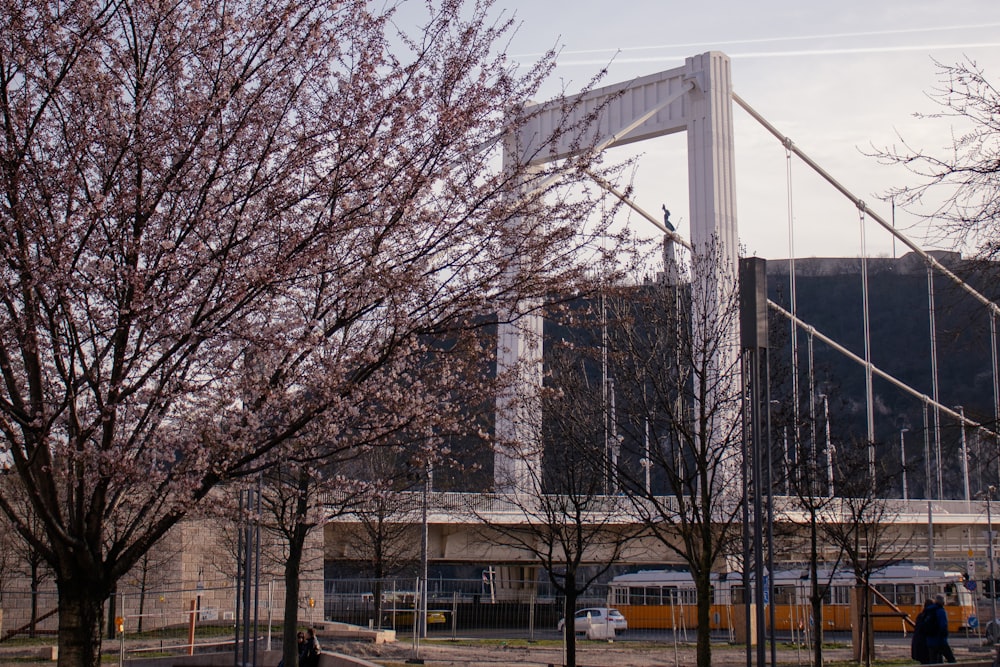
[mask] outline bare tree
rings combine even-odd
[[[887,164],[903,166],[920,178],[916,185],[896,188],[887,193],[886,197],[934,222],[937,231],[961,244],[979,248],[983,258],[996,259],[1000,254],[1000,91],[988,79],[985,71],[971,59],[951,65],[937,62],[939,83],[927,96],[939,106],[938,112],[915,114],[929,121],[944,121],[948,124],[940,129],[944,143],[938,150],[914,146],[901,136],[899,144],[875,149],[874,155]]]
[[[813,665],[823,665],[823,603],[831,591],[832,581],[840,561],[839,557],[822,568],[824,551],[824,533],[821,523],[833,505],[839,505],[840,499],[828,494],[825,475],[825,466],[820,466],[814,441],[815,433],[813,428],[811,437],[803,438],[798,437],[798,430],[794,431],[789,444],[794,450],[793,465],[785,471],[792,504],[788,507],[775,509],[776,514],[783,515],[781,523],[785,524],[794,521],[793,516],[805,515],[805,541],[807,545],[809,578],[809,598],[812,622]],[[802,535],[797,533],[785,536],[788,549],[796,549],[801,554]],[[786,444],[783,440],[780,449],[783,456]],[[792,429],[799,428],[793,424]]]
[[[0,453],[23,487],[38,529],[2,494],[0,509],[55,572],[59,597],[59,663],[80,666],[99,664],[101,606],[118,582],[158,540],[219,483],[258,471],[285,456],[285,447],[321,416],[342,424],[376,393],[387,406],[403,388],[372,384],[374,372],[416,338],[498,311],[516,317],[543,295],[587,276],[576,250],[606,226],[583,224],[598,209],[591,193],[574,188],[595,168],[614,178],[589,155],[539,168],[514,160],[506,170],[494,168],[503,137],[529,120],[532,99],[554,63],[553,55],[520,71],[500,52],[513,22],[493,16],[489,1],[429,3],[412,32],[393,21],[394,8],[358,0],[205,0],[195,3],[4,2],[0,6],[0,120],[0,242],[6,262],[0,311]],[[599,111],[553,129],[583,137]]]
[[[844,560],[854,573],[856,583],[855,618],[853,622],[855,659],[869,666],[874,658],[874,640],[872,627],[872,587],[870,583],[872,574],[905,558],[910,552],[910,536],[896,527],[900,506],[884,496],[884,490],[892,487],[892,477],[879,465],[872,465],[869,454],[871,445],[863,440],[843,445],[838,461],[838,498],[823,506],[819,523],[823,537],[842,554]]]
[[[623,452],[616,468],[626,496],[633,500],[634,509],[654,538],[688,565],[696,587],[698,613],[697,662],[702,667],[711,665],[710,611],[712,602],[711,572],[723,566],[727,556],[735,551],[742,508],[739,477],[742,429],[740,418],[741,390],[739,356],[734,353],[736,324],[739,318],[739,297],[734,285],[722,285],[714,304],[704,297],[713,288],[715,275],[725,275],[727,268],[721,254],[710,246],[694,256],[689,266],[668,266],[664,276],[675,278],[629,288],[608,299],[606,350],[616,396],[616,428],[623,437]]]
[[[544,441],[521,443],[517,449],[528,460],[523,468],[529,475],[526,485],[504,485],[511,490],[497,495],[498,505],[506,509],[498,514],[472,509],[484,526],[484,540],[509,546],[525,553],[544,570],[557,594],[563,598],[564,630],[567,666],[576,665],[576,642],[574,618],[578,597],[587,591],[625,552],[637,534],[626,500],[609,489],[609,472],[604,455],[604,415],[593,407],[600,404],[601,386],[581,370],[581,354],[586,354],[582,346],[567,341],[553,345],[546,354],[546,385],[540,394],[519,400],[541,401],[542,410],[518,410],[519,415],[544,415],[544,424],[534,424],[522,431],[544,435]],[[540,458],[542,467],[534,464]]]
[[[29,637],[36,637],[39,614],[38,608],[41,585],[52,577],[52,571],[45,562],[42,552],[29,541],[25,540],[13,529],[14,525],[5,526],[4,563],[11,575],[27,578],[30,598],[30,606],[28,630]],[[40,527],[38,519],[32,512],[30,506],[16,478],[5,476],[2,480],[4,486],[3,493],[19,510],[27,523],[36,530]]]
[[[429,472],[424,464],[416,463],[411,474],[403,473],[403,467],[395,464],[400,461],[399,452],[380,449],[369,460],[369,477],[350,512],[357,519],[357,530],[348,537],[351,549],[372,578],[373,610],[375,623],[381,628],[383,596],[385,579],[402,568],[418,562],[420,555],[420,541],[418,534],[421,517],[420,505],[414,502],[415,491],[426,483],[425,477]]]
[[[261,491],[262,525],[265,531],[271,533],[280,550],[280,566],[283,571],[285,586],[282,643],[284,664],[293,667],[298,666],[298,646],[296,640],[298,628],[298,610],[300,602],[300,573],[305,562],[306,542],[309,534],[325,520],[320,500],[324,479],[324,475],[309,464],[289,461],[278,465],[269,470]]]
[[[166,537],[144,553],[135,566],[124,579],[124,583],[137,589],[139,597],[137,612],[138,616],[135,632],[142,633],[144,625],[147,597],[150,591],[169,582],[167,578],[168,565],[181,557],[186,546],[179,540],[172,540]]]

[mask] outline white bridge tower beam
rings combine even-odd
[[[692,297],[711,313],[736,289],[738,255],[730,61],[724,53],[710,52],[687,58],[681,67],[600,88],[583,95],[580,116],[605,105],[600,121],[591,127],[597,136],[587,137],[561,136],[555,141],[550,140],[564,113],[557,103],[542,104],[525,110],[530,119],[507,144],[504,161],[517,161],[520,156],[535,156],[528,163],[552,161],[571,156],[576,146],[614,147],[682,131],[687,132],[689,210],[693,256],[710,253],[714,259],[710,280],[701,280]],[[516,321],[499,325],[497,374],[519,373],[524,380],[513,395],[498,396],[495,428],[498,445],[495,456],[494,481],[497,492],[527,490],[540,479],[541,458],[540,437],[541,413],[537,397],[542,375],[541,315],[527,315]],[[735,369],[739,340],[735,322],[730,334],[732,358],[718,360],[718,369]],[[694,337],[718,333],[694,331]]]

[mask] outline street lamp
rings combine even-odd
[[[834,497],[834,460],[835,450],[831,440],[831,435],[828,398],[827,394],[819,394],[819,398],[823,401],[827,463],[827,475],[828,497]]]
[[[988,536],[987,555],[989,563],[991,603],[992,607],[992,619],[987,629],[987,636],[993,635],[993,641],[996,642],[997,626],[997,621],[996,582],[994,568],[993,537],[991,511],[991,499],[996,487],[991,484],[986,491],[986,503],[988,527]]]
[[[960,417],[961,439],[961,464],[963,479],[963,484],[964,498],[967,504],[971,501],[969,475],[967,442],[965,424],[966,423],[963,406],[956,406],[956,409],[959,413]]]
[[[790,496],[790,464],[788,446],[788,427],[786,423],[783,427],[782,464],[784,480],[784,491],[786,496]],[[779,410],[782,402],[778,400],[771,400],[770,403],[772,410]]]
[[[900,428],[900,455],[901,463],[902,493],[902,497],[904,501],[908,500],[907,474],[905,452],[905,441],[904,434],[909,431],[909,428]]]
[[[925,497],[927,501],[927,537],[928,567],[934,569],[934,541],[933,514],[931,496],[931,460],[929,420],[929,408],[926,396],[922,405],[923,418],[924,442],[925,476]]]

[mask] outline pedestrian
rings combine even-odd
[[[318,667],[319,662],[320,648],[314,629],[310,627],[306,631],[305,646],[300,654],[299,667]]]
[[[297,632],[297,650],[298,662],[300,666],[301,666],[305,648],[306,647],[305,634],[302,632]],[[284,667],[284,661],[283,659],[278,663],[278,667]]]
[[[944,662],[955,663],[955,658],[948,642],[948,617],[944,605],[944,596],[939,594],[935,596],[934,603],[928,615],[934,618],[933,625],[928,621],[926,639],[929,656],[929,660],[931,664]]]
[[[927,642],[927,634],[930,629],[930,625],[934,619],[927,620],[932,617],[934,604],[934,600],[926,599],[922,610],[917,616],[914,622],[914,627],[911,642],[911,658],[918,661],[921,664],[930,664],[930,657]]]

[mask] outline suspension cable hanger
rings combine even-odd
[[[995,314],[1000,315],[1000,307],[962,279],[891,224],[872,210],[866,208],[864,202],[828,173],[792,142],[790,138],[783,134],[733,91],[732,100],[745,111],[826,181],[851,201],[860,209],[864,208],[868,217],[875,221],[919,256],[928,264],[951,280],[962,289]]]

